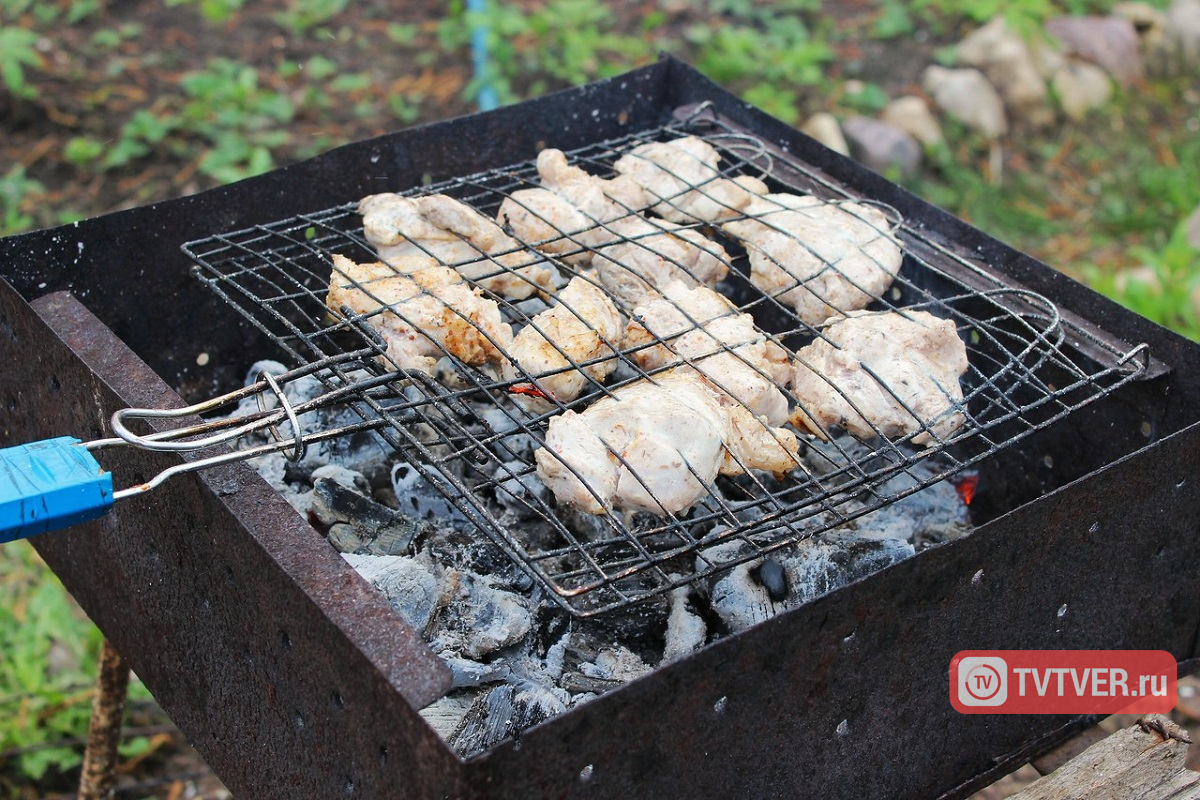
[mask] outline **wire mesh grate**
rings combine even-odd
[[[434,238],[403,237],[381,244],[353,203],[186,244],[198,276],[301,364],[317,363],[372,342],[380,356],[352,365],[331,365],[322,378],[330,388],[372,385],[352,406],[468,521],[494,541],[569,611],[586,617],[622,607],[827,531],[963,470],[1147,372],[1147,349],[1118,343],[904,220],[896,210],[851,192],[797,159],[721,120],[701,105],[672,124],[567,152],[561,165],[608,179],[617,161],[640,145],[695,137],[720,153],[719,166],[699,180],[659,164],[665,187],[630,202],[614,183],[599,201],[593,183],[558,190],[579,213],[568,222],[544,211],[557,198],[524,191],[548,185],[546,162],[526,162],[401,193],[402,198],[450,197],[493,219],[503,206],[507,227],[486,226],[486,237],[451,219]],[[842,393],[846,428],[856,416],[870,428],[852,438],[826,425],[788,389],[795,360],[811,358],[819,341],[840,352],[820,314],[850,312],[837,301],[846,298],[871,312],[950,321],[968,356],[959,399],[936,380],[931,391],[945,393],[936,420],[920,411],[861,360],[862,372],[911,424],[900,430],[882,429],[839,382],[827,380],[826,393]],[[626,401],[642,393],[649,407],[670,405],[691,391],[689,381],[705,384],[704,402],[732,419],[716,476],[681,443],[671,475],[648,474],[658,455],[610,446],[602,454],[627,486],[614,494],[599,492],[581,457],[548,444],[573,420],[640,407]],[[787,203],[818,204],[856,217],[875,231],[840,256],[771,220],[786,219]],[[723,376],[749,376],[765,397],[784,396],[792,428],[749,399],[741,384],[722,384]],[[732,308],[703,316],[678,301],[682,291],[706,284],[728,300]],[[735,182],[771,199],[797,194],[814,200],[774,199],[776,213],[750,214],[731,204]],[[756,338],[725,341],[712,332],[720,320],[752,327]],[[599,324],[589,296],[615,306],[619,329]],[[793,259],[817,264],[801,279],[777,257],[778,240]],[[564,331],[587,334],[591,348],[575,350],[556,339]],[[790,452],[789,469],[764,468],[761,453]],[[898,244],[898,269],[881,263],[877,242]],[[657,327],[648,320],[656,299],[676,327]],[[392,267],[361,272],[393,244]],[[673,503],[664,494],[682,486],[703,496]],[[554,472],[581,496],[546,489]],[[523,339],[545,358],[517,359]],[[454,330],[474,338],[470,349],[452,340]],[[688,350],[681,341],[698,331],[702,346]],[[329,305],[331,284],[347,302]],[[455,274],[427,271],[432,264],[449,266]],[[678,279],[683,287],[668,291],[662,283]]]

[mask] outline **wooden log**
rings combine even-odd
[[[1188,800],[1200,800],[1200,774],[1186,770],[1184,766],[1190,741],[1185,731],[1162,715],[1151,715],[1094,745],[1055,771],[1013,796],[1011,800]]]

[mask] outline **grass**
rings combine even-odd
[[[17,788],[29,780],[40,781],[52,775],[62,775],[76,768],[82,760],[82,747],[76,740],[87,731],[101,636],[28,543],[21,542],[0,546],[0,748],[0,796],[16,796]],[[148,739],[129,742],[122,751],[129,756],[148,747]],[[131,697],[148,697],[148,691],[136,681],[131,688]]]

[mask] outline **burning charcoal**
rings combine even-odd
[[[342,556],[359,574],[381,592],[391,605],[405,620],[408,624],[419,632],[427,628],[438,605],[441,595],[438,580],[427,567],[414,558],[401,556],[378,556],[347,553]]]
[[[450,669],[452,674],[452,688],[474,688],[489,683],[505,682],[514,680],[513,670],[501,660],[491,664],[485,664],[475,661],[450,655],[443,655],[442,659]]]
[[[549,496],[549,491],[535,472],[519,461],[509,461],[498,467],[495,473],[496,487],[496,500],[507,509],[521,515],[540,516],[538,500],[544,503]]]
[[[861,518],[851,525],[859,535],[875,538],[907,539],[920,549],[927,544],[959,538],[971,530],[968,508],[952,483],[944,480],[883,507]],[[916,475],[901,473],[884,484],[882,491],[892,494],[916,485],[917,480],[927,481],[937,466],[923,463],[913,468]]]
[[[667,625],[663,655],[663,662],[667,663],[682,658],[705,644],[708,629],[703,619],[691,607],[688,598],[689,590],[686,586],[671,591],[671,609]]]
[[[448,584],[456,587],[442,615],[436,637],[436,649],[461,653],[472,659],[477,659],[521,641],[529,632],[532,626],[532,616],[524,598],[516,594],[495,587],[489,579],[471,572],[451,571],[447,576]]]
[[[560,689],[549,689],[533,683],[522,683],[519,687],[507,684],[498,686],[476,699],[450,740],[452,747],[463,757],[480,753],[530,727],[564,712],[571,699],[568,693]]]
[[[540,444],[534,437],[523,431],[521,426],[532,424],[533,415],[515,404],[506,402],[500,405],[481,408],[479,416],[492,432],[501,438],[490,447],[501,461],[517,459],[530,460],[533,452]]]
[[[325,476],[340,468],[325,467],[313,473],[316,478],[312,495],[311,517],[322,527],[328,529],[328,540],[339,552],[378,555],[401,555],[409,553],[415,537],[426,535],[429,524],[416,521],[402,513],[388,508],[344,485],[338,478]],[[341,480],[357,474],[364,486],[366,482],[361,475],[345,470]]]
[[[401,509],[411,513],[416,519],[464,522],[469,522],[468,518],[433,485],[411,464],[401,461],[392,467],[391,476],[393,487]],[[450,491],[454,491],[452,486],[441,471],[434,467],[426,466],[425,470]]]
[[[710,600],[712,607],[731,632],[737,632],[770,618],[783,608],[772,601],[765,587],[752,577],[751,573],[757,566],[757,562],[748,562],[734,568],[714,583],[710,591]]]
[[[476,697],[475,693],[453,692],[426,707],[418,712],[443,740],[449,740],[461,724],[467,712],[471,709]]]
[[[768,595],[773,602],[779,602],[786,598],[788,593],[788,587],[787,576],[781,564],[773,558],[765,558],[758,567],[751,571],[751,576],[761,584],[767,591]]]
[[[620,682],[628,682],[649,673],[652,668],[637,655],[620,644],[601,650],[594,662],[581,664],[580,671],[589,677]]]
[[[874,538],[852,534],[836,533],[802,543],[781,560],[789,578],[791,589],[787,603],[788,607],[801,604],[915,554],[912,544],[903,540]]]

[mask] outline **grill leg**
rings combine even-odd
[[[113,796],[117,753],[127,696],[130,671],[125,661],[108,640],[104,639],[99,661],[97,682],[79,788],[79,800],[107,800]]]

